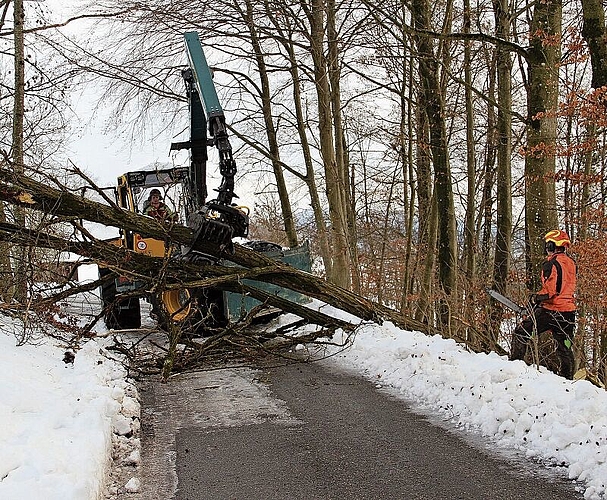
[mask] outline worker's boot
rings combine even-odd
[[[524,334],[526,333],[521,331],[517,328],[514,332],[512,336],[510,355],[509,360],[524,360],[526,354],[528,342],[528,337]]]

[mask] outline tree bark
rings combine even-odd
[[[6,243],[0,243],[0,276],[3,277],[0,281],[0,301],[8,302],[11,300],[12,292],[12,268],[10,260],[10,245]],[[6,223],[4,203],[0,201],[0,223]]]
[[[433,282],[436,248],[438,219],[437,210],[437,204],[434,196],[430,199],[432,208],[428,221],[428,243],[427,243],[423,269],[423,276],[420,282],[420,287],[418,304],[415,316],[416,320],[429,324],[434,324],[434,312],[430,307]]]
[[[530,47],[528,51],[529,79],[527,140],[525,163],[526,228],[528,237],[527,276],[530,290],[536,290],[539,286],[538,268],[544,256],[544,245],[543,236],[550,230],[557,228],[557,219],[555,185],[554,177],[556,160],[556,144],[560,55],[562,4],[561,0],[548,0],[535,3],[532,20],[530,24]]]
[[[252,45],[261,84],[261,104],[264,120],[265,128],[274,176],[275,177],[287,241],[289,247],[296,247],[298,242],[294,218],[289,195],[280,158],[276,129],[272,115],[270,84],[263,52],[253,17],[253,8],[251,2],[247,0],[245,18],[249,31],[250,41]]]
[[[588,45],[591,59],[592,71],[592,88],[597,89],[607,85],[607,34],[605,24],[605,14],[602,0],[581,0],[583,12],[583,25],[582,34]]]
[[[503,46],[497,46],[496,51],[497,62],[498,100],[497,126],[497,210],[496,239],[493,272],[493,280],[495,289],[505,295],[509,295],[506,289],[510,271],[511,242],[512,226],[512,190],[511,181],[512,125],[511,110],[512,106],[511,91],[511,78],[512,62],[510,54]],[[494,7],[496,26],[496,35],[505,40],[509,40],[510,26],[510,14],[507,0],[494,0]],[[490,349],[497,343],[503,310],[502,305],[495,304],[491,312],[490,328],[488,337],[491,343]]]
[[[13,0],[14,32],[14,91],[13,114],[12,143],[12,159],[15,172],[22,175],[25,169],[24,160],[24,127],[25,105],[25,66],[24,43],[24,26],[25,14],[23,0]],[[15,299],[22,302],[27,298],[26,264],[27,248],[19,246],[15,249],[14,257],[15,261],[15,271],[13,278]],[[26,223],[25,210],[21,207],[16,207],[14,211],[14,219],[18,225],[25,227]]]
[[[337,7],[335,0],[326,0],[327,50],[327,64],[331,106],[335,144],[335,158],[337,171],[339,179],[339,187],[344,221],[343,221],[348,249],[348,263],[350,283],[355,292],[360,293],[361,286],[360,279],[360,266],[358,258],[356,212],[355,201],[352,191],[355,183],[354,174],[354,169],[350,169],[349,155],[342,117],[341,90],[340,43],[336,25]]]
[[[325,172],[326,191],[331,222],[331,233],[333,245],[333,255],[332,275],[328,278],[333,282],[345,288],[349,288],[351,284],[350,254],[350,245],[348,240],[346,199],[344,195],[343,170],[337,162],[335,139],[332,132],[333,126],[331,90],[328,74],[329,70],[324,50],[325,32],[325,20],[326,4],[324,0],[312,0],[308,14],[311,29],[310,36],[310,48],[314,66],[314,80],[318,101],[318,105],[320,149]]]
[[[466,123],[467,194],[464,233],[464,249],[463,253],[467,278],[472,281],[475,276],[477,246],[476,241],[475,221],[476,209],[475,197],[476,189],[476,161],[474,131],[474,103],[472,89],[472,69],[471,42],[464,41],[464,64]],[[469,33],[471,25],[471,15],[470,0],[464,0],[464,33]]]
[[[98,203],[49,186],[44,183],[0,169],[0,200],[64,218],[81,219],[136,231],[166,241],[170,244],[194,245],[193,250],[227,259],[245,268],[245,273],[251,271],[255,280],[275,284],[320,300],[351,314],[360,320],[380,322],[388,320],[401,327],[435,331],[427,326],[404,316],[393,310],[368,300],[346,289],[236,244],[232,255],[223,254],[217,246],[204,241],[192,242],[195,233],[188,227],[177,225],[165,225],[154,219]],[[142,274],[150,279],[157,274],[164,261],[160,258],[152,258],[102,242],[71,242],[53,237],[49,235],[4,224],[0,229],[4,241],[11,241],[17,244],[35,242],[36,246],[55,248],[75,253],[114,267],[121,272]],[[182,286],[192,285],[203,286],[195,278],[205,279],[210,276],[233,275],[228,281],[238,281],[244,277],[234,274],[233,267],[223,271],[221,266],[187,267],[179,262],[175,280]],[[207,286],[218,286],[218,282],[210,282]]]
[[[487,274],[490,263],[493,262],[493,256],[491,250],[491,242],[493,235],[493,190],[494,186],[496,153],[497,147],[496,112],[494,106],[487,103],[487,114],[485,154],[485,159],[483,167],[483,179],[482,196],[479,211],[482,217],[479,217],[480,233],[480,254],[482,255],[481,270],[482,274]],[[487,57],[489,69],[487,89],[487,94],[490,102],[496,102],[496,56],[491,57]]]
[[[412,258],[415,211],[416,185],[414,173],[413,120],[413,115],[411,103],[414,92],[412,83],[413,77],[413,71],[409,71],[408,90],[405,86],[406,74],[403,70],[403,78],[400,96],[400,124],[399,145],[403,171],[403,193],[404,219],[406,223],[406,229],[405,233],[406,247],[400,309],[401,313],[410,312],[410,295],[412,291],[412,279],[413,271],[411,262]],[[412,57],[407,58],[411,61]]]
[[[320,254],[327,277],[332,275],[332,259],[327,226],[317,186],[311,151],[306,129],[306,121],[304,117],[300,73],[294,47],[294,42],[286,36],[280,36],[279,41],[284,47],[288,55],[291,77],[293,84],[293,100],[297,131],[300,143],[306,172],[302,179],[307,186],[310,197],[310,202],[313,212]],[[278,30],[281,26],[275,24]]]
[[[455,223],[455,211],[452,187],[452,180],[447,145],[445,116],[444,95],[440,84],[438,64],[431,39],[423,35],[417,35],[416,39],[419,56],[419,71],[422,90],[425,95],[425,108],[429,123],[430,131],[430,145],[434,170],[435,194],[438,207],[438,256],[439,280],[445,298],[455,298],[457,291],[457,241]],[[412,4],[412,11],[415,27],[419,29],[430,29],[430,6],[427,0],[414,0]],[[450,309],[447,303],[441,303],[440,321],[445,328],[450,328]]]
[[[416,110],[417,122],[417,131],[416,158],[418,187],[417,191],[419,228],[416,258],[416,275],[421,275],[418,277],[419,297],[415,310],[415,318],[421,321],[429,322],[429,318],[434,316],[429,314],[428,305],[433,282],[436,246],[436,210],[434,210],[434,197],[432,177],[428,118],[424,110],[425,106],[425,94],[422,89],[418,87],[417,94],[419,104]]]

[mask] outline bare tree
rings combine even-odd
[[[25,169],[24,162],[24,125],[25,103],[25,63],[24,40],[24,23],[25,15],[23,0],[13,0],[14,38],[14,93],[12,139],[12,161],[14,170],[17,175],[23,175]],[[14,298],[19,302],[23,303],[27,300],[26,259],[27,249],[22,246],[18,246],[14,255],[15,261],[14,286]],[[17,225],[25,228],[25,211],[18,206],[13,213]]]
[[[528,268],[527,279],[532,290],[538,288],[538,277],[537,268],[544,255],[543,235],[557,225],[556,199],[554,178],[556,159],[557,115],[558,105],[559,73],[561,50],[561,28],[562,2],[558,0],[550,0],[545,2],[535,3],[529,28],[530,44],[528,52],[528,97],[527,138],[525,162],[525,188],[527,245],[528,251],[527,262]]]
[[[455,216],[451,174],[447,144],[444,101],[444,95],[440,83],[438,64],[432,42],[430,38],[422,35],[415,38],[419,57],[419,71],[430,131],[430,147],[432,154],[436,198],[438,217],[438,256],[439,278],[442,290],[447,297],[456,296],[457,272],[457,243],[455,225]],[[430,28],[430,4],[424,0],[415,0],[412,4],[412,10],[415,27],[422,30]],[[449,307],[444,303],[440,315],[440,319],[444,327],[449,327],[450,323]]]
[[[596,89],[607,85],[607,49],[605,19],[605,14],[603,5],[601,1],[593,0],[581,0],[581,4],[583,9],[583,27],[582,34],[587,42],[590,54],[592,66],[592,87]]]
[[[493,273],[493,280],[495,288],[503,294],[508,294],[507,285],[510,272],[510,258],[512,251],[511,239],[512,229],[512,196],[511,167],[512,145],[512,82],[512,58],[510,53],[503,45],[497,45],[496,50],[497,84],[498,100],[497,123],[497,212],[496,237]],[[497,37],[504,40],[509,40],[511,31],[509,7],[508,3],[500,0],[494,0],[494,7]],[[496,333],[502,318],[501,306],[496,304],[492,316],[490,340],[496,344],[498,340]]]
[[[519,11],[499,0],[491,4],[465,5],[463,14],[451,0],[434,7],[424,0],[368,2],[208,2],[203,5],[179,0],[168,7],[162,2],[124,2],[119,25],[110,23],[104,42],[89,46],[66,39],[56,44],[77,71],[113,82],[106,95],[117,102],[116,117],[135,128],[160,116],[170,117],[160,125],[174,128],[176,135],[183,129],[184,96],[178,70],[185,64],[181,46],[182,31],[198,30],[216,62],[216,82],[231,117],[243,176],[259,178],[262,194],[279,195],[281,207],[271,219],[285,225],[290,241],[301,238],[300,220],[288,212],[302,191],[302,205],[311,204],[314,232],[328,278],[400,306],[430,324],[452,325],[461,315],[470,339],[482,330],[489,350],[498,340],[501,311],[496,309],[488,322],[483,294],[474,293],[485,284],[507,293],[528,285],[519,273],[522,226],[518,213],[526,212],[529,278],[536,279],[543,232],[564,221],[574,234],[582,234],[572,213],[589,214],[607,198],[605,180],[584,184],[578,178],[604,175],[604,136],[599,114],[585,114],[569,96],[585,95],[584,49],[580,49],[579,71],[565,73],[572,49],[561,58],[561,6],[559,0],[523,5]],[[593,85],[603,85],[604,13],[591,0],[583,2],[586,38],[593,63]],[[582,131],[596,142],[574,158],[570,147]],[[566,195],[563,207],[555,203],[557,192]],[[571,114],[564,120],[558,97]],[[591,236],[595,229],[589,221],[582,230]],[[591,97],[602,103],[599,89]],[[573,85],[558,85],[562,76]],[[459,295],[460,284],[471,292]],[[397,287],[384,284],[401,280]],[[598,124],[592,130],[589,116]],[[561,160],[560,149],[570,157]]]

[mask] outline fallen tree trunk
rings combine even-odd
[[[313,275],[299,270],[254,251],[236,244],[233,254],[226,255],[215,245],[202,241],[194,243],[193,250],[220,258],[225,258],[243,267],[245,271],[213,265],[199,266],[176,260],[167,265],[168,275],[186,287],[190,282],[202,287],[201,281],[211,278],[222,278],[225,284],[238,282],[243,276],[284,287],[325,302],[362,320],[380,323],[387,320],[402,328],[419,330],[429,333],[438,333],[428,326]],[[0,200],[37,210],[58,217],[62,223],[67,219],[88,221],[131,230],[174,244],[189,246],[193,244],[194,234],[190,228],[176,224],[164,224],[154,219],[90,200],[72,193],[65,188],[60,189],[0,168]],[[5,224],[0,226],[0,239],[16,243],[40,246],[76,253],[128,275],[138,274],[149,279],[165,266],[163,259],[148,257],[97,240],[83,241],[66,241],[43,232],[28,230]],[[295,307],[282,302],[279,306],[288,312]],[[209,286],[217,286],[220,282],[210,282]]]

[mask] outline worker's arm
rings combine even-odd
[[[542,289],[534,296],[534,302],[538,304],[553,297],[557,294],[557,287],[558,271],[555,259],[548,259],[543,264],[541,277],[542,283]]]

